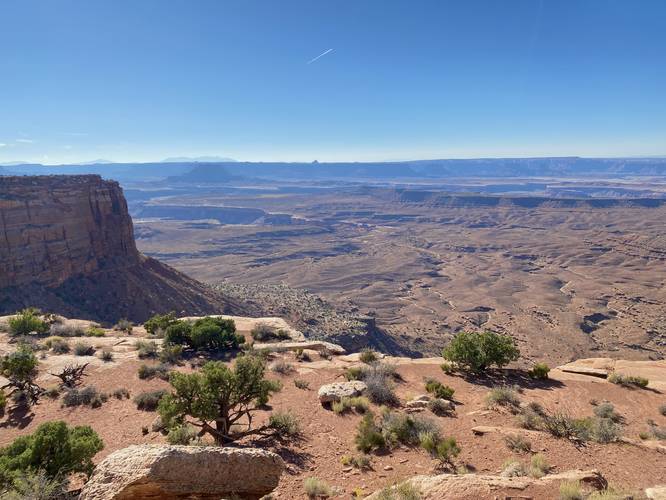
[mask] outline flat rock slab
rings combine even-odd
[[[311,350],[326,354],[339,355],[346,353],[345,349],[338,345],[333,343],[322,341],[304,341],[302,342],[256,343],[252,346],[258,350],[265,349],[272,352],[282,352],[302,350]]]
[[[343,397],[356,397],[361,395],[367,388],[366,384],[361,381],[350,381],[346,382],[342,382],[327,384],[320,387],[318,393],[319,400],[323,404],[340,401]]]
[[[213,447],[154,445],[135,445],[112,453],[97,466],[91,478],[82,490],[80,500],[178,499],[193,498],[210,500],[230,497],[251,500],[256,500],[269,493],[277,486],[285,464],[278,455],[267,450]]]
[[[471,429],[473,434],[478,435],[482,435],[496,433],[504,436],[511,435],[531,436],[538,439],[550,435],[542,431],[519,428],[488,426],[476,426]]]
[[[501,491],[508,493],[525,490],[530,487],[542,487],[565,481],[579,481],[590,485],[596,488],[602,488],[607,484],[597,470],[584,471],[574,470],[556,474],[547,475],[538,479],[527,477],[515,477],[507,478],[499,476],[470,474],[459,475],[455,474],[443,474],[431,476],[415,476],[406,481],[419,491],[421,500],[504,498],[497,493]],[[378,500],[382,497],[380,492],[375,492],[364,500]]]
[[[649,488],[645,489],[645,493],[647,498],[651,500],[666,500],[666,485],[660,485]]]
[[[648,387],[661,390],[666,389],[666,360],[655,360],[643,361],[627,360],[607,358],[586,358],[576,360],[556,368],[562,372],[606,378],[611,372],[644,377],[650,381]]]

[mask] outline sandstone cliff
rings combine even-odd
[[[123,317],[141,322],[156,312],[174,311],[187,314],[226,313],[248,313],[246,308],[163,264],[140,254],[135,246],[132,223],[122,191],[118,183],[94,175],[70,176],[0,177],[0,312],[11,312],[23,306],[37,306],[49,311],[111,322]]]

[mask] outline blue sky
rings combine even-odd
[[[666,155],[666,0],[561,0],[403,0],[262,0],[0,0],[0,161],[22,160],[49,163],[85,161],[100,158],[118,161],[150,161],[172,156],[220,155],[245,160],[394,160],[423,158],[570,155],[603,156]]]

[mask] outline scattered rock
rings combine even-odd
[[[160,416],[157,416],[153,421],[151,425],[151,430],[154,432],[161,432],[166,430],[165,426],[164,425]]]
[[[406,409],[426,409],[431,398],[429,395],[422,394],[424,395],[419,395],[404,404]]]
[[[269,493],[277,486],[285,464],[279,456],[266,450],[213,447],[201,447],[154,445],[135,445],[112,453],[97,466],[91,478],[82,490],[80,500],[118,500],[163,498],[174,499],[196,498],[213,500],[234,495],[242,499],[256,500]]]
[[[365,391],[367,387],[365,383],[361,381],[349,381],[347,382],[340,382],[323,385],[319,388],[318,395],[319,399],[322,404],[340,401],[344,397],[353,397],[360,396]]]
[[[659,485],[650,488],[646,488],[645,491],[646,497],[651,500],[666,500],[666,485]]]

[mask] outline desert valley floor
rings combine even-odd
[[[617,203],[568,206],[555,199],[524,200],[508,197],[468,196],[452,201],[421,199],[407,193],[362,188],[267,194],[217,193],[159,197],[135,209],[134,219],[139,249],[204,282],[223,285],[228,282],[252,284],[281,283],[318,294],[335,305],[375,316],[377,325],[411,353],[436,354],[454,332],[464,329],[489,329],[512,334],[528,357],[558,363],[587,355],[645,359],[666,353],[666,270],[665,207]],[[234,216],[259,209],[267,215],[254,224],[229,222],[225,207],[236,207]]]

